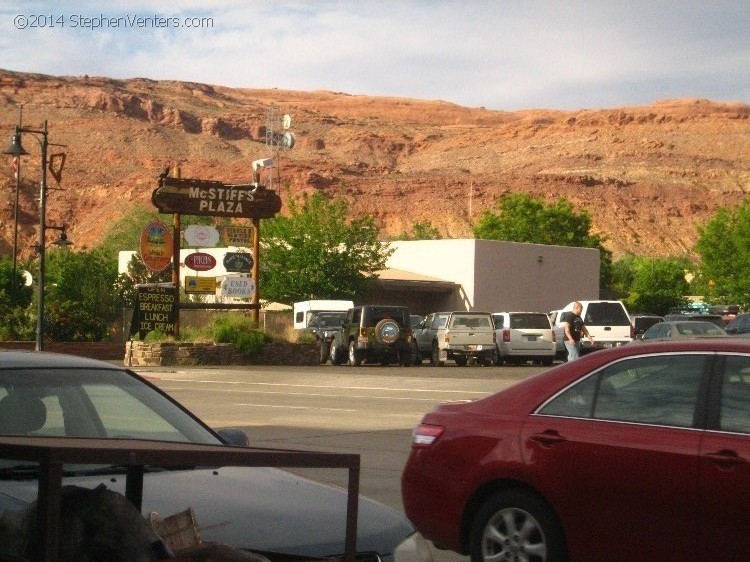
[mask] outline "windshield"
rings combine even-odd
[[[0,369],[0,435],[29,435],[104,438],[130,438],[213,444],[220,442],[208,429],[164,395],[125,371],[101,369],[37,368],[33,369]]]

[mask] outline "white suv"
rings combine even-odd
[[[547,366],[552,364],[556,354],[555,337],[548,315],[542,312],[500,312],[492,314],[496,335],[498,352],[495,363],[499,365],[504,361],[519,364],[531,361]]]
[[[584,323],[589,333],[594,339],[593,347],[587,338],[581,338],[581,352],[585,353],[599,349],[617,347],[628,343],[634,339],[633,328],[627,310],[621,301],[579,301],[583,307],[581,314]],[[564,350],[566,312],[572,312],[574,302],[571,302],[556,314],[554,329],[557,342],[562,342]]]

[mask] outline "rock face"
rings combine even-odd
[[[137,203],[149,205],[158,175],[168,166],[180,165],[182,177],[241,183],[252,182],[254,159],[275,157],[273,188],[281,186],[282,199],[316,192],[346,201],[353,217],[372,213],[387,239],[410,232],[414,223],[429,221],[445,237],[472,237],[472,223],[504,193],[524,192],[553,201],[562,196],[591,215],[594,227],[616,258],[629,254],[654,256],[691,255],[699,228],[719,207],[739,204],[750,189],[750,105],[691,99],[660,101],[651,106],[570,111],[538,110],[508,112],[458,106],[447,102],[349,95],[341,93],[226,88],[201,84],[141,79],[119,80],[96,77],[56,77],[0,71],[0,114],[3,134],[9,141],[23,103],[23,126],[35,128],[48,120],[50,153],[67,153],[60,186],[48,173],[47,223],[66,226],[76,248],[94,248],[113,223]],[[41,175],[40,150],[31,134],[23,134],[23,145],[30,154],[22,159],[19,199],[19,253],[31,258],[38,228],[38,185]],[[15,180],[8,156],[8,164],[0,169],[0,253],[12,252]],[[267,133],[282,131],[282,115],[289,114],[297,141],[293,149],[277,152],[266,145]]]

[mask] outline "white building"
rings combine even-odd
[[[400,241],[392,242],[393,253],[387,262],[388,269],[381,272],[368,298],[371,303],[406,304],[414,314],[423,314],[440,310],[545,311],[561,308],[573,300],[595,300],[599,298],[600,252],[596,249],[471,239],[442,239],[444,240]]]

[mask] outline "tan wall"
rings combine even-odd
[[[391,242],[394,251],[386,266],[460,284],[458,291],[448,294],[422,294],[418,296],[413,292],[404,292],[404,304],[421,314],[426,301],[429,312],[441,310],[534,311],[546,312],[563,307],[573,300],[594,300],[599,298],[599,251],[594,249],[469,239],[456,240],[404,241]]]
[[[595,249],[476,240],[475,307],[493,312],[508,311],[548,311],[561,308],[573,300],[595,300],[599,298],[599,276],[600,258],[599,251]]]

